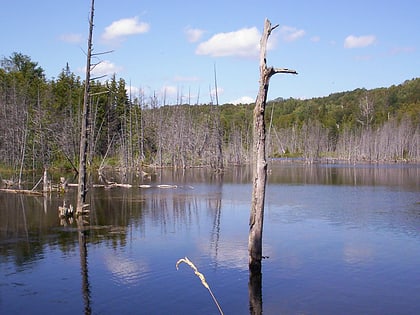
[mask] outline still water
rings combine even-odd
[[[133,188],[92,188],[88,194],[91,213],[82,234],[75,223],[58,218],[58,205],[75,203],[75,188],[63,195],[54,194],[45,198],[0,192],[0,314],[219,314],[209,294],[191,268],[182,263],[177,271],[174,264],[186,255],[204,275],[225,314],[250,314],[250,296],[247,260],[248,225],[251,190],[249,169],[243,168],[229,168],[222,177],[202,169],[191,169],[182,171],[160,170],[149,179],[115,177],[116,182],[132,182]],[[261,299],[263,314],[420,314],[420,165],[350,165],[303,165],[273,162],[270,167],[266,199],[264,234],[263,266]],[[139,188],[140,184],[148,184],[150,188]],[[158,188],[161,184],[174,186]]]

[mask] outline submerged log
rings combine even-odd
[[[42,192],[30,190],[18,189],[1,188],[0,191],[7,192],[7,193],[24,194],[38,196],[42,196],[43,194]]]

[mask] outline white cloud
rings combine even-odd
[[[318,36],[313,36],[313,38],[312,36],[310,40],[313,42],[319,42],[320,41],[320,37]]]
[[[187,37],[188,41],[193,43],[199,41],[204,33],[204,31],[200,29],[196,29],[188,27],[185,29],[185,33]]]
[[[104,60],[99,63],[95,66],[94,67],[91,72],[92,76],[98,77],[102,76],[111,75],[118,72],[122,70],[122,68],[107,60]],[[85,72],[85,68],[81,71]]]
[[[113,22],[105,28],[105,32],[101,35],[104,40],[112,40],[120,38],[125,36],[144,33],[148,32],[150,28],[149,24],[144,22],[140,22],[137,17],[125,18]]]
[[[392,49],[391,48],[390,53],[391,55],[395,55],[403,53],[411,53],[416,51],[417,50],[413,47],[396,47]]]
[[[294,41],[304,36],[305,35],[305,31],[304,30],[300,30],[294,27],[288,26],[282,26],[280,29],[280,33],[284,41],[285,41],[289,42]]]
[[[69,43],[76,44],[78,44],[82,42],[83,40],[83,36],[80,34],[71,33],[67,34],[64,34],[60,35],[59,39],[62,41]]]
[[[215,102],[216,104],[217,99],[216,101],[216,89],[214,88],[212,88],[210,92],[210,96],[212,99],[214,104]],[[220,98],[220,96],[224,93],[224,89],[220,87],[218,87],[217,90],[217,97]]]
[[[160,93],[166,97],[173,97],[177,96],[178,92],[178,87],[169,85],[165,85],[167,86],[163,86],[160,91],[162,92]]]
[[[372,44],[376,41],[376,37],[373,35],[358,36],[350,35],[345,38],[344,45],[345,48],[355,48],[364,47],[368,46]]]
[[[137,97],[139,97],[139,96],[141,92],[140,88],[132,85],[126,85],[126,89],[129,96],[133,99]]]
[[[188,77],[184,76],[175,76],[173,80],[176,82],[196,82],[200,81],[200,78],[195,76]]]
[[[220,33],[216,34],[206,41],[199,44],[196,50],[196,54],[201,55],[209,55],[214,57],[231,56],[237,56],[244,57],[257,56],[259,52],[259,45],[261,34],[255,26],[251,28],[244,28],[234,32]]]
[[[230,102],[230,103],[235,105],[242,104],[250,104],[255,102],[255,98],[254,98],[247,96],[243,96],[239,98]]]

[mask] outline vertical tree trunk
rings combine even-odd
[[[223,161],[223,133],[221,123],[221,118],[219,105],[218,92],[217,80],[216,71],[216,65],[214,65],[214,72],[215,90],[216,102],[217,110],[217,114],[216,114],[214,130],[217,143],[216,144],[216,163],[215,167],[217,172],[222,172],[224,168]]]
[[[87,54],[86,71],[84,94],[83,103],[83,114],[81,125],[80,143],[79,162],[78,194],[77,199],[77,205],[76,212],[78,213],[82,212],[83,208],[86,198],[86,172],[87,152],[88,146],[89,124],[89,112],[90,106],[89,102],[91,62],[92,48],[93,21],[94,15],[94,0],[91,0],[91,7],[89,25],[88,48]]]
[[[45,193],[49,191],[50,189],[49,190],[48,179],[47,174],[47,170],[45,167],[43,175],[43,193]]]
[[[267,42],[272,30],[278,26],[271,27],[270,21],[266,18],[262,37],[260,43],[260,85],[253,116],[254,123],[253,136],[253,188],[250,213],[248,250],[249,252],[249,269],[251,273],[261,273],[262,247],[262,235],[263,229],[264,207],[265,193],[267,173],[266,150],[266,134],[264,118],[265,109],[270,77],[277,73],[287,73],[298,74],[293,70],[279,68],[267,67],[266,62],[266,50]]]

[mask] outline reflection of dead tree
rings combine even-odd
[[[261,315],[263,314],[262,303],[262,274],[260,273],[255,273],[250,275],[249,279],[248,288],[249,298],[249,302],[250,314],[253,315]]]
[[[90,295],[90,286],[88,276],[88,263],[87,259],[88,257],[86,237],[86,230],[84,227],[85,222],[84,216],[81,215],[77,217],[78,237],[80,257],[80,261],[82,281],[82,292],[84,303],[84,314],[91,314]]]
[[[211,236],[211,243],[214,247],[215,255],[215,260],[217,264],[219,248],[220,235],[221,217],[222,196],[220,192],[213,200],[213,198],[208,200],[208,205],[209,209],[214,215]]]

